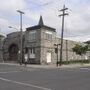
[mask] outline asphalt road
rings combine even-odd
[[[67,68],[63,69],[57,68],[49,69],[45,69],[39,68],[39,69],[27,67],[21,66],[22,67],[18,66],[4,65],[0,65],[0,90],[90,90],[90,67],[84,68],[78,68],[68,69],[70,68],[66,69]]]

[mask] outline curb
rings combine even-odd
[[[41,69],[39,68],[44,69],[51,69],[62,68],[60,69],[67,68],[71,68],[69,69],[73,68],[77,68],[86,67],[90,67],[90,63],[88,64],[74,64],[66,65],[58,66],[58,67],[55,65],[29,65],[29,64],[25,67],[32,68],[36,68]],[[15,66],[24,67],[26,65],[23,64],[21,65],[17,63],[0,63],[0,65],[6,65]]]

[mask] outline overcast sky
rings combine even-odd
[[[17,31],[15,29],[11,29],[7,27],[10,26],[17,28],[19,31],[19,13],[15,10],[21,10],[26,13],[23,16],[23,28],[25,31],[25,28],[32,26],[37,25],[39,20],[40,15],[42,15],[43,19],[45,25],[50,26],[54,28],[56,28],[56,30],[58,34],[58,36],[60,36],[61,30],[61,24],[62,18],[58,17],[59,13],[60,14],[62,13],[58,11],[63,8],[64,3],[67,8],[68,8],[67,13],[69,13],[69,15],[67,16],[65,16],[65,24],[64,37],[70,39],[78,41],[83,41],[90,40],[90,0],[1,0],[0,3],[0,33],[6,34]]]

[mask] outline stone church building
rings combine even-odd
[[[48,26],[44,25],[43,20],[41,15],[38,25],[26,28],[26,30],[27,31],[23,32],[23,57],[25,52],[25,50],[28,54],[28,63],[35,64],[56,64],[57,60],[57,58],[59,62],[60,56],[60,45],[59,45],[61,41],[62,40],[58,37],[57,36],[56,29]],[[8,34],[4,41],[3,48],[3,57],[4,61],[17,62],[19,62],[19,58],[20,44],[20,32],[14,32],[9,34]],[[73,60],[81,58],[79,57],[81,56],[77,55],[72,51],[72,47],[75,47],[73,46],[79,42],[77,42],[68,40],[64,40],[63,43],[63,60]],[[57,50],[57,46],[55,46],[55,44],[58,44],[58,48]],[[21,62],[24,62],[24,58],[23,61]]]
[[[3,37],[5,36],[0,33],[0,60],[2,63],[3,59],[3,42],[5,37]]]

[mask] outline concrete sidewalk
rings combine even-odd
[[[56,65],[37,65],[27,64],[27,66],[25,67],[35,68],[50,69],[61,68],[75,68],[86,67],[90,67],[90,63],[88,64],[74,64],[62,65],[57,67]],[[0,63],[0,65],[7,65],[18,66],[22,67],[20,66],[24,67],[26,66],[24,64],[20,65],[19,63]]]
[[[56,65],[27,65],[27,67],[38,68],[53,69],[58,68],[75,68],[86,67],[90,67],[90,64],[70,64],[68,65],[62,65],[57,67]]]

